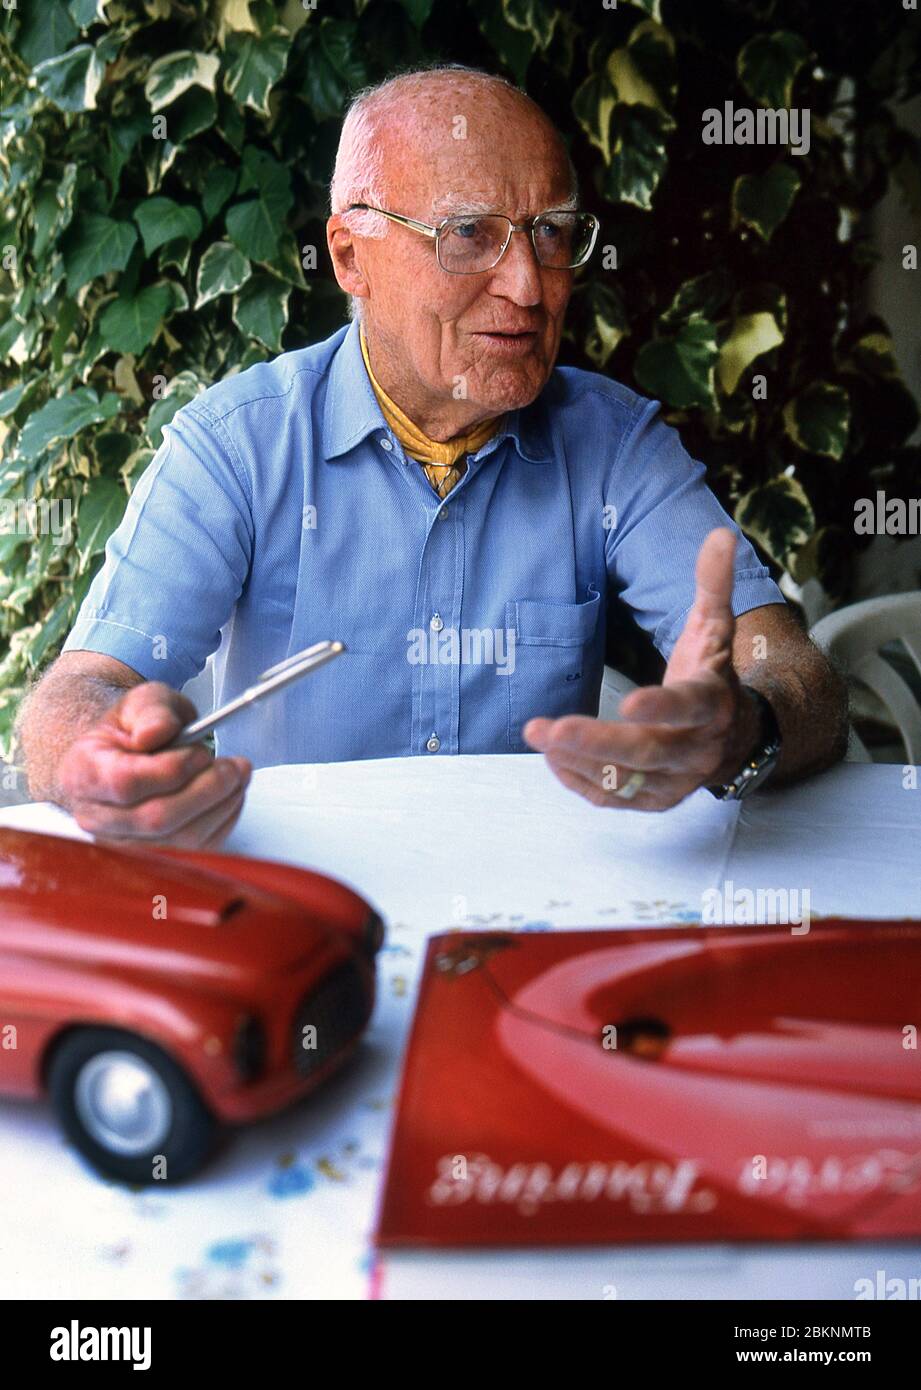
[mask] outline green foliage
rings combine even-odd
[[[334,0],[311,8],[296,0],[36,0],[0,11],[0,192],[0,501],[68,500],[77,525],[62,536],[0,531],[0,745],[7,745],[12,712],[29,676],[55,654],[102,559],[105,543],[174,412],[212,382],[273,354],[324,338],[345,320],[345,306],[325,257],[326,192],[344,108],[355,88],[422,61],[459,61],[503,73],[527,88],[566,135],[583,185],[583,203],[603,221],[595,261],[578,278],[560,360],[608,373],[662,400],[690,450],[708,463],[712,484],[774,566],[844,593],[848,558],[862,541],[853,534],[853,501],[879,485],[893,495],[916,484],[918,453],[904,446],[918,415],[896,369],[885,324],[859,318],[860,289],[873,261],[859,222],[894,179],[917,198],[919,169],[917,144],[895,124],[888,105],[921,89],[918,26],[902,8],[841,0],[832,14],[806,0],[716,0],[705,6],[653,0],[576,7],[537,0]],[[793,106],[811,111],[811,148],[801,157],[782,146],[708,145],[701,139],[703,111],[727,103],[754,108]]]

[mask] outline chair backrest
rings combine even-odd
[[[921,707],[907,682],[879,652],[888,643],[901,641],[921,676],[921,591],[866,600],[829,614],[813,627],[811,635],[816,644],[844,668],[850,677],[861,682],[876,694],[898,727],[911,763],[921,765]]]

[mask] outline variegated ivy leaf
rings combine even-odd
[[[617,99],[617,94],[608,76],[595,73],[584,81],[574,95],[572,105],[573,113],[591,143],[602,152],[606,165],[610,162],[611,155],[610,142],[610,121]]]
[[[810,47],[800,35],[786,31],[777,31],[771,34],[757,34],[745,44],[738,54],[737,63],[738,76],[748,92],[758,103],[772,109],[789,108],[792,102],[794,78],[810,56]]]
[[[841,387],[825,382],[817,382],[807,387],[784,407],[783,415],[786,432],[798,447],[804,451],[840,460],[845,450],[849,434],[850,418],[850,404],[847,392]]]
[[[733,226],[744,224],[753,228],[765,242],[769,242],[775,231],[787,216],[800,186],[800,177],[789,164],[779,161],[762,175],[743,175],[736,179],[732,191],[732,212]]]
[[[599,370],[603,370],[621,340],[630,330],[622,298],[618,290],[601,282],[595,282],[590,289],[591,323],[585,346],[586,352]]]
[[[238,291],[250,276],[251,268],[248,259],[228,241],[221,241],[209,246],[200,263],[197,278],[195,308],[199,308],[221,295]]]
[[[69,0],[68,9],[73,20],[83,31],[98,22],[107,22],[107,17],[105,11],[107,0]]]
[[[241,332],[256,339],[272,351],[282,351],[281,336],[288,319],[288,299],[290,291],[288,286],[271,275],[259,273],[252,276],[234,300],[233,321]]]
[[[539,48],[546,49],[551,41],[558,16],[557,8],[546,0],[502,0],[502,9],[505,20],[511,27],[524,31],[533,36]]]
[[[757,358],[782,343],[783,335],[773,314],[766,311],[752,314],[739,316],[735,321],[729,336],[720,347],[718,363],[718,374],[721,388],[728,394],[732,394],[736,389],[742,376]]]
[[[168,106],[191,87],[200,86],[211,92],[215,92],[220,60],[217,55],[188,51],[178,51],[164,56],[151,64],[145,84],[145,94],[152,110],[156,112]]]
[[[226,48],[224,86],[229,95],[241,106],[248,106],[266,115],[270,114],[268,102],[271,90],[284,73],[290,48],[290,37],[281,30],[261,36],[248,33],[229,35]]]
[[[162,397],[154,403],[147,416],[146,431],[151,444],[156,450],[162,442],[162,432],[164,427],[184,404],[193,399],[205,389],[206,384],[194,371],[186,370],[170,380]]]
[[[620,102],[631,105],[638,104],[649,106],[667,114],[674,102],[677,85],[674,57],[674,39],[664,27],[651,21],[644,21],[634,28],[625,46],[617,49],[611,54],[606,67],[607,74]]]
[[[30,416],[23,427],[18,444],[19,457],[26,460],[37,459],[50,444],[71,438],[86,426],[113,418],[121,408],[119,397],[114,393],[107,393],[100,402],[95,390],[89,387],[81,387],[74,391],[51,400]]]
[[[809,500],[799,481],[791,475],[786,474],[748,492],[741,498],[735,509],[735,519],[745,532],[759,543],[777,563],[783,565],[787,555],[806,542],[815,529],[815,517]]]
[[[670,117],[653,108],[641,105],[626,106],[617,104],[611,119],[612,150],[610,163],[602,181],[603,194],[611,201],[628,203],[644,210],[651,210],[653,196],[667,167],[666,138],[675,125]]]
[[[33,69],[31,81],[38,86],[47,100],[63,111],[80,112],[95,109],[96,98],[104,76],[106,57],[101,47],[84,44],[71,49],[57,57],[49,58]]]
[[[643,390],[669,405],[682,409],[698,406],[710,409],[714,404],[714,371],[718,356],[715,324],[695,314],[682,324],[676,333],[662,336],[644,344],[637,356],[634,367],[634,376]]]
[[[258,35],[259,29],[250,12],[251,0],[217,0],[218,41],[223,47],[232,34],[246,32]]]

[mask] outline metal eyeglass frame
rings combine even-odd
[[[392,213],[365,203],[353,203],[344,211],[365,210],[376,212],[397,223],[435,239],[438,264],[447,273],[460,275],[484,273],[498,265],[508,249],[513,232],[528,232],[539,264],[542,268],[566,270],[577,268],[587,262],[595,246],[601,222],[594,214],[579,212],[575,209],[548,209],[519,225],[514,224],[506,215],[498,213],[459,213],[450,215],[434,226],[406,216]],[[440,236],[446,225],[459,219],[470,219],[487,216],[501,217],[508,223],[509,229],[505,243],[492,265],[475,271],[451,270],[442,263],[440,253]],[[572,266],[564,267],[544,266],[534,239],[534,227],[536,222],[552,213],[571,213],[591,219],[593,224],[592,235],[586,252],[582,259]]]

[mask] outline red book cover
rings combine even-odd
[[[398,1106],[376,1242],[384,1249],[580,1246],[676,1242],[898,1240],[921,1234],[921,1066],[917,1042],[921,972],[921,923],[826,919],[802,928],[761,926],[521,933],[449,932],[430,939]]]

